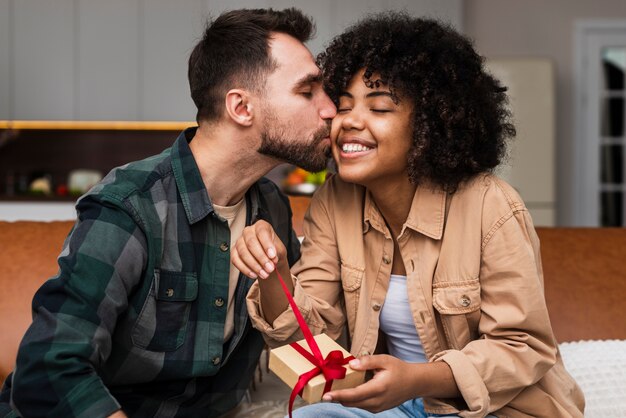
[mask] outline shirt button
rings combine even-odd
[[[174,290],[171,288],[170,288],[166,290],[166,293],[167,297],[173,297],[174,293]]]
[[[229,244],[225,242],[222,242],[219,247],[222,252],[224,252],[228,251],[229,247]]]
[[[217,356],[212,359],[212,363],[217,366],[220,363],[221,359],[221,358]]]
[[[371,353],[369,351],[365,350],[366,351],[361,352],[360,356],[369,356]]]
[[[215,306],[220,307],[222,307],[224,304],[224,299],[220,297],[217,297],[214,302]]]
[[[372,305],[372,309],[375,311],[380,311],[381,307],[382,307],[381,304],[377,303],[375,303]]]
[[[383,258],[383,262],[386,264],[390,264],[391,262],[391,260],[389,256],[388,255],[384,255]]]
[[[459,301],[461,306],[466,307],[468,307],[471,303],[471,299],[466,295],[462,295]]]

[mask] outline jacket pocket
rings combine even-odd
[[[197,299],[198,289],[198,282],[196,273],[182,272],[175,272],[155,269],[153,282],[150,291],[132,331],[131,337],[134,344],[141,348],[152,351],[174,351],[184,343],[192,302]]]
[[[341,268],[341,279],[345,304],[345,308],[347,317],[350,336],[354,336],[354,330],[359,302],[361,285],[364,274],[364,269],[353,267],[342,263]]]
[[[480,294],[480,284],[478,278],[466,281],[433,283],[433,305],[439,315],[449,346],[454,349],[461,349],[468,343],[478,337],[478,325],[480,318],[481,295]]]

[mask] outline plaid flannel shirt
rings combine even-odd
[[[34,320],[21,343],[16,367],[1,395],[6,402],[10,394],[13,411],[9,414],[33,417],[106,417],[121,407],[129,416],[183,417],[188,416],[218,417],[235,406],[245,393],[264,344],[259,332],[251,328],[244,299],[252,282],[240,274],[235,296],[235,332],[228,342],[223,341],[231,263],[229,254],[230,234],[227,222],[215,213],[188,144],[196,132],[193,128],[182,132],[173,146],[159,155],[115,169],[77,202],[78,220],[66,241],[58,262],[61,270],[38,290],[33,301]],[[263,218],[271,223],[288,249],[290,265],[299,258],[299,243],[291,227],[291,210],[287,199],[272,182],[262,178],[247,191],[247,225]]]

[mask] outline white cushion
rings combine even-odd
[[[592,340],[564,343],[560,344],[560,350],[566,368],[579,385],[584,393],[586,402],[585,413],[586,418],[626,417],[626,340]]]

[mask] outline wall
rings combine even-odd
[[[573,56],[574,52],[574,22],[579,19],[603,18],[610,19],[626,19],[626,5],[624,0],[550,0],[472,0],[465,3],[464,18],[464,32],[475,40],[475,44],[480,53],[488,57],[527,57],[531,56],[548,57],[554,61],[556,69],[557,91],[556,157],[557,177],[557,225],[571,225],[572,209],[570,208],[573,191],[576,185],[570,180],[575,169],[573,144],[574,140],[573,130],[575,109],[574,72]]]

